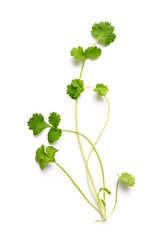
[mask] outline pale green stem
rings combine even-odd
[[[76,123],[76,130],[79,144],[82,154],[84,161],[86,166],[87,176],[89,175],[92,186],[95,193],[94,194],[91,188],[90,183],[88,179],[87,177],[87,179],[89,188],[96,202],[100,209],[101,209],[101,204],[99,200],[98,198],[97,200],[97,191],[92,177],[90,171],[88,167],[87,161],[84,154],[82,146],[79,135],[78,126],[78,122],[77,107],[77,98],[76,101],[75,113]],[[81,80],[82,74],[84,67],[84,63],[85,65],[86,58],[85,58],[82,65],[80,74],[79,79],[80,80]],[[94,47],[97,43],[97,42],[92,46]]]
[[[118,179],[116,187],[116,191],[115,204],[112,211],[108,217],[106,218],[109,218],[113,213],[116,207],[117,203],[118,192],[118,188],[120,180],[121,179]]]
[[[94,144],[88,156],[87,160],[87,164],[88,164],[91,154],[94,149],[94,148],[99,140],[105,129],[108,123],[110,114],[110,109],[109,102],[106,96],[105,97],[105,98],[107,102],[108,110],[108,114],[106,122],[102,130]],[[102,176],[103,182],[103,188],[105,188],[105,179],[104,172],[102,164],[101,165]],[[103,191],[103,199],[105,203],[105,191]]]
[[[110,113],[110,109],[109,102],[106,96],[104,96],[107,102],[108,108],[108,116],[105,124],[103,128],[96,141],[94,145],[95,146],[99,140],[105,129],[109,120]],[[94,149],[90,150],[93,151],[93,150]]]
[[[101,161],[100,157],[96,149],[93,144],[89,139],[88,137],[83,134],[79,132],[79,135],[85,138],[90,144],[94,149],[95,152],[99,160],[100,161]],[[61,129],[62,131],[67,132],[78,134],[76,133],[78,132],[74,131],[65,129]]]
[[[78,186],[68,173],[56,162],[54,163],[66,174],[75,186],[81,194],[92,207],[101,214],[101,213],[98,208],[95,207],[88,199]]]
[[[106,218],[104,218],[100,220],[95,220],[95,222],[102,222],[108,219]]]
[[[84,87],[84,89],[95,89],[92,87]]]
[[[97,193],[94,182],[93,183],[93,179],[92,177],[89,169],[88,168],[87,162],[82,146],[79,135],[80,135],[78,130],[78,126],[77,115],[78,117],[77,112],[77,98],[76,101],[76,111],[75,109],[76,115],[76,130],[78,138],[78,140],[81,151],[86,167],[86,170],[90,178],[91,184],[92,182],[93,189],[95,193],[93,193],[91,188],[89,184],[89,187],[91,192],[96,202],[97,202]]]
[[[94,47],[98,42],[98,40],[97,40],[92,47]]]
[[[105,187],[105,179],[103,167],[101,160],[101,158],[99,162],[100,162],[100,163],[102,175],[103,187],[104,189]],[[87,159],[87,164],[88,164],[90,156],[94,148],[94,147],[97,143],[99,139],[98,139],[94,145],[93,146],[91,150]],[[105,124],[105,125],[107,125],[109,118],[110,111],[108,99],[107,98],[108,108],[108,115],[107,120]],[[103,190],[103,199],[105,203],[105,193]],[[86,87],[83,89],[95,89],[92,87]],[[106,207],[104,207],[104,213],[106,216]],[[89,183],[88,173],[87,175],[87,180]],[[101,132],[101,136],[102,134],[104,132]],[[105,129],[106,126],[104,128]],[[104,131],[103,129],[102,131]],[[100,139],[100,136],[99,137]]]
[[[85,162],[86,168],[86,170],[89,175],[91,183],[92,183],[93,189],[95,193],[93,193],[92,189],[89,183],[89,188],[96,202],[97,202],[97,193],[94,182],[93,183],[93,179],[87,165],[87,163],[84,153],[80,139],[79,135],[78,126],[78,121],[77,106],[77,101],[78,101],[76,98],[76,107],[75,111],[76,119],[76,130],[78,138],[79,145],[82,153],[83,158]],[[80,80],[82,76],[82,71],[83,73],[84,66],[86,59],[84,59],[81,69],[79,79]]]
[[[104,174],[102,163],[99,155],[96,149],[93,144],[84,134],[80,133],[79,134],[79,135],[85,138],[90,144],[94,150],[97,156],[102,170],[102,174]],[[76,133],[77,135],[77,132],[75,131],[64,129],[60,129],[63,131],[67,132]],[[88,174],[87,175],[88,177]]]
[[[79,78],[80,81],[82,74],[83,70],[86,59],[87,58],[85,58],[82,64],[81,70]]]

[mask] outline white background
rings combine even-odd
[[[17,0],[13,1],[0,0],[0,79],[1,129],[0,133],[1,143],[0,166],[0,239],[4,240],[53,239],[98,239],[102,238],[109,239],[160,239],[159,225],[160,203],[159,193],[160,131],[160,75],[159,71],[160,49],[160,39],[159,26],[160,20],[158,0],[131,0],[102,0],[96,1],[85,0],[77,1],[69,0],[65,1]],[[97,145],[97,149],[102,159],[106,177],[106,185],[112,192],[111,196],[107,196],[107,207],[108,213],[112,210],[114,203],[117,175],[124,171],[129,172],[135,176],[136,182],[134,188],[125,188],[120,185],[119,190],[117,207],[113,215],[105,223],[95,223],[94,220],[101,218],[98,214],[83,198],[70,181],[57,166],[53,164],[42,172],[35,160],[35,151],[42,143],[47,145],[47,128],[39,137],[34,137],[32,132],[28,130],[27,122],[33,113],[42,113],[47,121],[49,113],[54,111],[58,112],[62,119],[60,127],[75,130],[75,102],[66,95],[66,85],[79,76],[81,65],[76,65],[70,55],[71,48],[80,45],[84,48],[93,45],[95,41],[91,36],[90,31],[93,24],[101,21],[110,21],[114,27],[117,37],[114,43],[107,47],[102,47],[102,56],[94,61],[87,60],[82,77],[85,82],[85,86],[93,86],[101,82],[107,85],[110,90],[108,94],[111,111],[110,120],[105,132]],[[66,169],[92,202],[86,182],[85,167],[79,148],[76,135],[63,132],[63,137],[54,146],[60,150],[56,155],[56,161]],[[78,100],[79,130],[95,141],[105,122],[107,109],[105,100],[98,101],[90,89],[85,91]],[[95,174],[97,188],[101,187],[101,177],[98,164],[96,165],[97,160],[93,154],[90,163],[96,169]],[[86,156],[89,150],[88,144],[83,140]]]

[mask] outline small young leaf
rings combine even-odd
[[[99,199],[100,201],[103,205],[103,206],[107,206],[106,205],[103,199]]]
[[[72,56],[76,59],[79,60],[84,60],[85,58],[84,54],[83,49],[82,47],[78,46],[78,48],[72,48],[71,53],[70,51],[71,55]]]
[[[109,194],[111,194],[110,190],[109,190],[106,188],[102,188],[104,187],[100,188],[97,194],[97,197],[104,206],[105,206],[105,204],[104,200],[99,198],[99,195],[101,191],[104,191],[108,193]]]
[[[106,188],[100,188],[98,193],[98,197],[99,195],[102,190],[108,193],[109,194],[111,194],[110,190]]]
[[[135,182],[135,178],[130,174],[126,173],[122,173],[120,176],[118,175],[120,180],[126,183],[130,186],[134,186]]]
[[[43,169],[47,163],[51,162],[55,162],[54,154],[55,156],[55,154],[58,150],[53,147],[50,146],[46,147],[46,152],[45,150],[45,146],[43,145],[41,145],[41,147],[37,149],[36,153],[36,157],[35,158],[37,162],[39,162],[41,169]]]
[[[32,118],[29,119],[28,124],[30,130],[33,130],[33,134],[36,135],[43,131],[45,128],[49,127],[49,126],[44,120],[44,116],[43,118],[42,114],[41,114],[35,113],[37,114],[33,114]]]
[[[94,87],[94,91],[100,93],[98,94],[102,96],[106,96],[106,95],[109,90],[107,86],[101,83],[99,84],[97,84],[95,89]]]
[[[84,56],[87,58],[94,59],[98,58],[101,54],[102,53],[100,48],[97,48],[96,46],[94,47],[88,47],[84,52]]]
[[[62,134],[62,130],[60,129],[55,128],[51,128],[48,133],[48,142],[51,143],[55,142],[56,141],[60,138]]]
[[[93,37],[97,39],[98,42],[105,45],[109,45],[110,43],[114,42],[114,41],[116,37],[115,33],[114,32],[114,27],[110,24],[112,23],[106,22],[99,22],[101,23],[96,23],[92,26],[92,30],[91,33]]]
[[[61,120],[61,119],[60,115],[55,112],[52,112],[49,117],[49,123],[55,128],[57,128]]]
[[[72,80],[71,84],[67,86],[67,94],[73,99],[75,99],[79,97],[80,95],[84,90],[84,84],[83,80],[75,79],[73,80]]]

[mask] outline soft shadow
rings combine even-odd
[[[81,62],[83,61],[79,60],[73,58],[71,59],[72,63],[73,64],[77,66],[81,65],[83,63]]]
[[[130,188],[129,185],[122,181],[120,181],[119,186],[122,190],[127,191],[129,191]]]
[[[95,99],[100,102],[103,102],[104,100],[102,96],[100,96],[97,92],[95,95]]]
[[[45,165],[44,169],[42,169],[40,168],[41,171],[43,175],[45,175],[49,172],[48,171],[50,172],[51,170],[54,171],[55,171],[55,169],[53,165],[54,165],[54,162],[50,162]]]

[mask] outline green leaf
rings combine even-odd
[[[92,26],[92,30],[91,33],[94,38],[96,38],[96,40],[100,43],[105,45],[109,45],[110,43],[114,42],[114,41],[116,37],[115,33],[114,32],[114,27],[110,24],[112,23],[106,22],[99,22],[101,23],[96,23]]]
[[[46,152],[49,158],[54,162],[55,162],[54,154],[55,156],[55,154],[58,150],[51,146],[47,146],[46,148]]]
[[[45,128],[49,127],[49,126],[44,120],[44,116],[43,118],[42,114],[34,113],[36,114],[33,114],[32,118],[29,119],[28,124],[30,130],[33,130],[33,134],[36,135],[43,131]]]
[[[97,48],[96,46],[94,47],[88,47],[84,52],[84,56],[87,58],[95,59],[99,57],[101,54],[102,53],[100,48]]]
[[[106,96],[106,95],[109,90],[107,86],[101,83],[99,84],[97,84],[95,89],[94,87],[94,91],[99,93],[98,94],[102,96]]]
[[[78,48],[72,48],[71,53],[70,51],[71,55],[72,56],[76,59],[79,60],[84,60],[85,58],[84,54],[83,49],[82,47],[78,46]]]
[[[96,47],[95,45],[95,47],[91,46],[93,47],[88,47],[84,52],[82,47],[78,46],[78,48],[73,48],[71,51],[71,57],[72,55],[75,59],[80,60],[84,60],[88,58],[93,59],[94,59],[98,58],[101,54],[101,49]]]
[[[51,162],[55,162],[54,154],[55,156],[55,154],[58,150],[53,147],[50,146],[46,147],[46,151],[45,148],[45,146],[43,145],[41,145],[41,147],[37,149],[36,153],[36,157],[35,158],[37,162],[39,162],[41,169],[43,169],[47,163]]]
[[[56,141],[60,138],[62,134],[62,130],[60,129],[55,128],[51,128],[48,133],[48,139],[49,143],[52,143]]]
[[[60,115],[55,112],[52,112],[49,117],[49,123],[55,128],[57,128],[61,120],[61,119]]]
[[[135,178],[130,174],[128,173],[122,173],[120,177],[118,174],[120,180],[126,183],[130,186],[134,186],[135,182]]]
[[[84,90],[84,84],[83,80],[75,79],[73,80],[72,80],[71,84],[67,86],[67,94],[73,99],[75,99],[79,97],[80,95]]]

